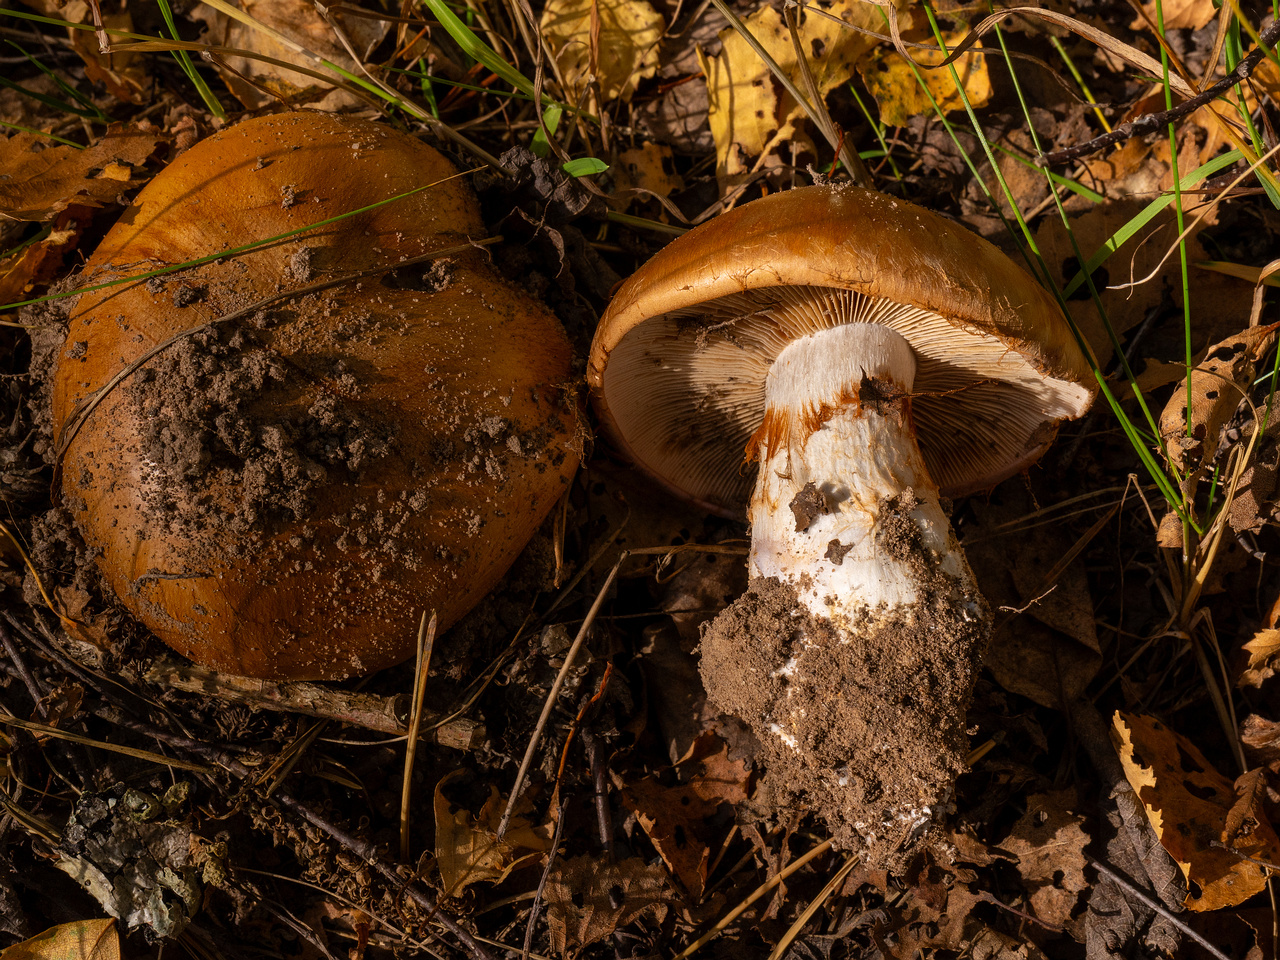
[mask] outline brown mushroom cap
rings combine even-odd
[[[147,626],[174,649],[216,670],[278,678],[335,678],[370,672],[411,656],[422,611],[436,609],[443,630],[492,589],[565,489],[576,466],[576,417],[563,388],[570,378],[570,345],[556,318],[531,297],[500,280],[477,249],[396,277],[385,274],[304,296],[281,299],[247,322],[216,326],[167,347],[108,394],[75,435],[62,460],[63,495],[112,589]],[[432,183],[429,190],[291,239],[164,277],[111,287],[80,298],[55,373],[53,416],[60,438],[76,405],[155,345],[278,292],[457,245],[483,233],[477,202],[444,157],[419,141],[376,124],[317,113],[293,113],[242,122],[194,146],[147,186],[94,253],[81,278],[85,286],[202,257],[306,226]]]
[[[1078,417],[1087,409],[1097,388],[1092,371],[1054,300],[996,247],[934,213],[873,191],[845,185],[801,188],[745,204],[699,227],[665,247],[621,286],[597,328],[587,375],[604,426],[626,455],[671,489],[719,513],[739,517],[753,487],[751,472],[743,469],[743,451],[764,415],[764,378],[778,353],[795,338],[851,320],[890,324],[910,342],[918,360],[911,410],[927,468],[945,496],[956,496],[987,488],[1036,461],[1054,438],[1059,420]]]

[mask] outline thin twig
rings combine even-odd
[[[1037,157],[1035,162],[1043,167],[1075,160],[1141,135],[1154,132],[1204,106],[1234,86],[1247,79],[1261,62],[1267,51],[1280,37],[1280,21],[1275,21],[1259,33],[1260,44],[1237,64],[1236,68],[1220,80],[1197,95],[1185,100],[1171,109],[1146,115],[1118,126],[1108,133],[1081,144]]]
[[[521,793],[541,736],[549,720],[560,691],[578,653],[614,581],[621,566],[630,554],[624,550],[610,571],[599,591],[596,598],[566,655],[564,662],[548,694],[541,714],[531,737],[498,828],[497,836],[500,841],[505,835],[514,809]]]
[[[25,661],[13,640],[12,636],[4,624],[0,622],[0,641],[23,683],[26,687],[41,717],[47,717],[47,709],[43,700],[43,694],[37,680],[31,673]]]
[[[1117,872],[1092,857],[1086,857],[1090,865],[1102,875],[1111,880],[1127,894],[1138,900],[1150,909],[1158,913],[1188,937],[1197,943],[1218,960],[1231,960],[1228,956],[1161,904],[1152,898]]]
[[[562,836],[569,806],[567,798],[561,802],[555,830],[547,861],[536,890],[527,925],[521,956],[522,960],[528,960],[530,955],[533,935],[547,881],[556,859],[558,847]]]

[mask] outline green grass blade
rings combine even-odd
[[[226,114],[220,102],[209,87],[185,50],[174,50],[173,55],[211,113],[220,120],[226,120]],[[175,40],[180,39],[168,0],[157,0],[160,9],[171,36]]]
[[[6,128],[47,138],[62,144],[79,149],[85,149],[84,145],[79,144],[56,135],[32,128],[0,120],[0,127]]]
[[[1120,229],[1091,255],[1084,265],[1063,289],[1063,297],[1070,298],[1085,281],[1086,274],[1092,274],[1114,253],[1137,234],[1173,201],[1173,194],[1167,193],[1155,199]],[[1239,151],[1234,150],[1211,160],[1192,171],[1180,180],[1181,190],[1191,190],[1201,181],[1219,171],[1233,165],[1244,158]]]

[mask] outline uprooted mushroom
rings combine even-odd
[[[995,247],[928,211],[858,187],[802,188],[745,205],[688,233],[657,254],[618,291],[597,331],[588,373],[602,422],[618,449],[668,488],[723,515],[736,516],[746,504],[752,535],[749,589],[703,633],[701,670],[712,702],[748,722],[765,747],[764,807],[799,801],[820,812],[842,844],[867,847],[871,860],[888,863],[945,807],[966,754],[965,714],[990,631],[990,615],[950,525],[942,499],[984,490],[1035,462],[1054,438],[1059,421],[1082,416],[1097,390],[1092,370],[1054,300]]]

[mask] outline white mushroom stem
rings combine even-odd
[[[775,577],[794,588],[808,611],[842,631],[867,631],[868,621],[903,615],[899,608],[914,606],[939,589],[939,572],[965,610],[958,611],[965,620],[984,616],[977,594],[971,571],[957,543],[915,439],[908,400],[917,365],[909,343],[886,325],[853,323],[827,329],[795,341],[779,354],[767,376],[765,419],[752,442],[761,465],[749,512],[752,528],[750,572],[753,577]],[[920,533],[915,553],[884,542],[886,534],[901,537],[902,518],[908,517]],[[921,560],[934,571],[930,577],[923,571]]]

